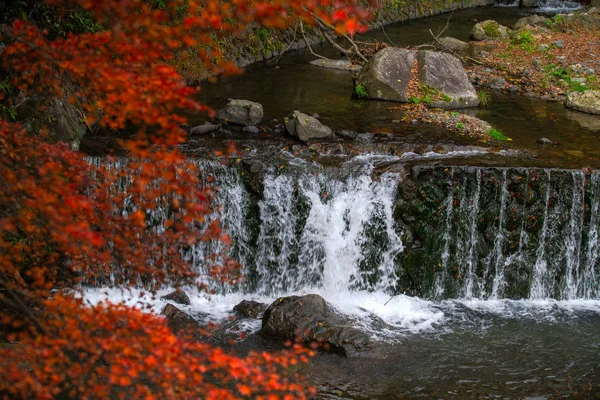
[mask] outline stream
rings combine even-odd
[[[221,137],[195,138],[185,148],[197,156],[197,167],[216,179],[218,194],[215,202],[224,206],[214,217],[222,220],[235,245],[226,251],[244,265],[247,281],[236,286],[224,285],[211,279],[209,255],[220,245],[210,242],[190,248],[185,254],[215,294],[210,295],[187,289],[193,304],[180,308],[202,321],[226,322],[234,305],[247,298],[270,304],[281,295],[317,293],[385,348],[385,354],[375,358],[347,358],[320,352],[303,371],[323,399],[401,399],[405,398],[510,399],[594,398],[600,391],[600,198],[600,118],[567,111],[562,104],[504,94],[494,94],[491,106],[467,112],[491,123],[514,140],[490,148],[431,126],[397,123],[398,112],[388,110],[392,103],[351,100],[352,84],[349,72],[327,70],[307,65],[314,57],[306,50],[285,54],[277,62],[252,65],[244,74],[201,85],[200,100],[218,109],[233,97],[260,102],[265,108],[265,121],[280,120],[294,110],[319,114],[321,122],[334,129],[383,134],[353,153],[342,147],[336,155],[326,151],[328,143],[305,156],[297,153],[298,142],[274,133],[251,135],[233,131]],[[431,42],[430,28],[435,32],[447,25],[448,14],[393,25],[365,35],[364,39],[388,40],[403,46]],[[453,12],[446,34],[466,41],[474,20],[494,19],[510,26],[526,13],[515,7],[490,7]],[[147,302],[158,313],[165,303],[133,289],[134,297],[120,289],[88,287],[85,296],[92,303],[106,299],[133,305]],[[217,160],[209,153],[229,140],[236,140],[241,159],[259,161],[260,171],[248,172],[242,162]],[[261,320],[243,320],[236,328],[250,336],[236,346],[239,351],[278,345],[257,335]],[[319,54],[336,56],[328,45],[314,47]],[[543,147],[536,141],[544,136],[557,144]],[[192,126],[206,120],[205,115],[190,116]],[[560,3],[548,6],[547,11],[570,6]],[[156,219],[169,213],[157,206]],[[92,163],[106,162],[99,158],[92,158]],[[127,168],[124,162],[114,168]]]

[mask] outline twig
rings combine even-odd
[[[294,36],[287,47],[283,49],[277,57],[272,59],[268,61],[269,63],[273,62],[278,63],[280,59],[284,54],[286,52],[287,52],[296,41],[297,36],[298,24],[299,23],[297,23],[294,30]]]
[[[320,17],[305,7],[304,6],[304,10],[310,14],[320,26],[324,26],[335,32],[335,28]],[[360,52],[360,50],[354,40],[344,33],[340,34],[340,35],[350,42],[354,49],[357,56],[359,56],[364,62],[368,62],[367,58]],[[338,48],[339,45],[337,46],[334,45],[334,47]],[[325,33],[326,40],[328,38]]]
[[[0,280],[0,284],[12,298],[17,306],[16,308],[24,313],[28,317],[41,334],[45,334],[46,332],[45,328],[41,324],[34,315],[30,309],[26,306],[15,292],[14,290],[10,288],[7,284]]]
[[[303,22],[301,20],[300,23],[301,32],[306,43],[312,55],[319,58],[323,59],[328,60],[328,58],[320,55],[314,52],[308,40],[307,40],[303,26]]]

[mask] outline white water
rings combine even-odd
[[[245,265],[251,279],[244,287],[220,286],[208,276],[207,254],[223,250],[217,242],[192,248],[186,255],[200,273],[200,278],[219,294],[209,295],[187,288],[193,304],[182,308],[193,315],[220,322],[231,315],[233,306],[246,298],[268,303],[283,295],[318,293],[341,312],[354,317],[357,325],[377,336],[387,336],[433,329],[453,321],[468,319],[473,311],[511,316],[551,317],[556,310],[571,312],[578,310],[600,311],[598,296],[598,228],[600,208],[600,174],[595,172],[588,178],[580,171],[571,172],[544,170],[537,179],[542,180],[543,204],[541,227],[536,237],[535,259],[530,259],[531,281],[529,298],[517,301],[501,299],[508,284],[506,274],[511,268],[526,263],[530,237],[524,229],[533,212],[524,204],[516,208],[510,205],[509,177],[506,169],[491,169],[450,167],[442,185],[448,193],[442,204],[442,225],[435,227],[443,240],[430,293],[436,301],[395,294],[397,289],[399,257],[403,255],[402,231],[393,217],[398,188],[404,184],[400,175],[391,173],[375,175],[371,158],[354,159],[350,176],[338,177],[321,169],[311,170],[304,164],[304,172],[283,175],[269,169],[265,174],[263,196],[257,203],[258,215],[248,216],[250,197],[237,170],[207,163],[202,166],[212,171],[220,188],[216,202],[226,206],[214,215],[223,220],[235,245],[229,252]],[[92,303],[108,300],[159,312],[165,302],[137,291],[126,292],[116,289],[86,289],[85,298]],[[487,254],[479,254],[479,218],[490,211],[481,208],[491,201],[497,213],[492,228],[492,245]],[[453,283],[450,260],[464,272],[464,280],[457,292],[460,298],[443,300],[448,282]],[[517,249],[507,249],[507,219],[509,214],[516,214],[521,227]],[[489,199],[489,181],[481,177],[494,173],[498,180],[495,198]],[[563,258],[549,258],[548,244],[564,246]],[[558,276],[564,269],[558,300],[551,299]],[[244,327],[250,332],[259,328],[260,321],[250,321]],[[559,193],[554,179],[566,176],[564,187]],[[524,188],[531,184],[528,170],[523,170]],[[258,224],[257,236],[252,242],[251,224]],[[568,220],[566,225],[557,225],[562,218]],[[164,215],[158,206],[156,217]],[[570,195],[559,201],[555,196]]]

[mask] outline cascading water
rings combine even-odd
[[[199,168],[216,179],[217,194],[214,203],[223,205],[212,216],[220,218],[234,244],[226,250],[220,242],[201,243],[187,250],[185,255],[211,289],[222,294],[237,292],[268,296],[311,290],[335,296],[366,291],[391,295],[401,292],[432,299],[549,299],[566,300],[598,298],[600,184],[599,171],[587,175],[582,171],[505,168],[447,167],[415,167],[411,177],[403,181],[398,173],[375,174],[373,165],[368,162],[344,176],[339,176],[339,170],[326,170],[320,167],[286,172],[267,168],[262,175],[262,193],[251,193],[239,168],[199,160]],[[243,264],[248,280],[240,285],[228,286],[212,281],[208,272],[219,259],[210,258],[210,254],[226,254]],[[152,214],[154,219],[168,218],[168,213],[159,207]],[[113,168],[124,168],[118,162]]]

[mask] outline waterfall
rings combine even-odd
[[[248,186],[248,177],[238,165],[223,165],[210,161],[195,161],[204,174],[215,178],[215,211],[207,219],[219,218],[234,244],[226,248],[219,242],[203,242],[185,250],[184,256],[198,272],[202,282],[217,293],[242,293],[272,296],[301,291],[315,291],[334,295],[360,292],[395,293],[404,292],[421,297],[441,300],[450,298],[471,299],[597,299],[600,294],[599,272],[600,172],[586,173],[580,170],[424,166],[414,167],[409,175],[393,172],[380,173],[369,163],[331,168],[305,164],[284,170],[267,166],[255,179],[261,183],[259,191]],[[232,257],[242,264],[247,280],[231,286],[212,280],[209,270],[225,256]],[[169,215],[168,210],[158,204],[152,212],[155,229],[159,229]],[[135,179],[134,173],[114,190],[126,191],[128,183]],[[126,167],[126,163],[119,161],[110,166],[116,171]],[[221,254],[221,259],[210,258],[211,254]],[[128,212],[129,204],[123,204],[123,212]]]

